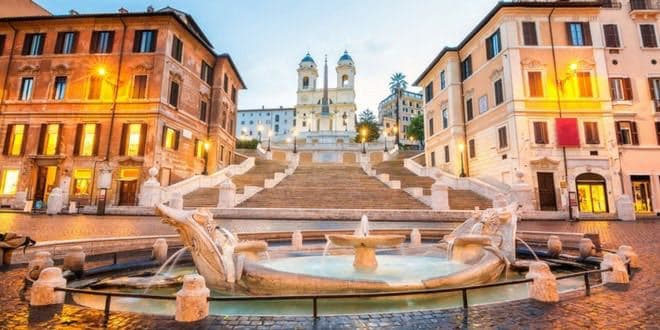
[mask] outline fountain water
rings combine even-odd
[[[149,290],[155,282],[161,280],[163,276],[161,275],[169,264],[170,266],[165,274],[171,273],[172,269],[179,259],[187,249],[187,247],[183,247],[173,254],[165,261],[154,275],[150,279],[143,293],[147,294]]]
[[[532,248],[522,239],[518,237],[516,237],[516,240],[520,241],[523,245],[524,244],[534,257],[537,260],[535,261],[540,261],[540,260]]]

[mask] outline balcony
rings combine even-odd
[[[660,100],[654,100],[654,104],[655,110],[656,113],[660,113]]]
[[[605,8],[619,9],[622,8],[622,4],[620,1],[610,0],[605,0],[603,1],[602,2],[602,7]]]
[[[631,16],[635,17],[648,18],[652,18],[657,15],[660,11],[660,0],[630,0],[630,12]]]

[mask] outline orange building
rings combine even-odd
[[[234,132],[238,91],[245,86],[230,56],[216,53],[211,44],[190,15],[168,7],[160,10],[136,13],[121,12],[113,14],[13,17],[0,19],[0,139],[2,154],[0,158],[0,202],[4,205],[22,206],[25,200],[33,200],[35,209],[43,205],[51,189],[61,187],[66,201],[76,201],[83,205],[96,204],[99,193],[100,171],[112,171],[112,181],[107,189],[106,205],[136,205],[141,184],[148,176],[147,171],[154,166],[160,169],[159,180],[165,186],[196,174],[214,171],[232,162],[235,145]]]

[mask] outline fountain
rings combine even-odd
[[[346,246],[354,248],[354,260],[353,265],[357,270],[366,271],[372,271],[376,269],[378,265],[375,252],[375,249],[379,247],[396,247],[403,243],[405,236],[401,235],[369,235],[368,217],[363,215],[359,226],[353,235],[328,235],[326,239],[336,246]]]

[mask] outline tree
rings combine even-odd
[[[355,138],[355,142],[360,143],[362,142],[362,131],[365,130],[367,134],[366,138],[366,142],[371,142],[376,140],[379,138],[380,134],[377,122],[375,116],[371,110],[368,109],[362,112],[361,111],[359,118],[360,120],[357,125],[356,128],[357,133]]]
[[[397,130],[400,130],[400,101],[402,92],[406,90],[408,84],[405,79],[407,77],[403,74],[399,72],[395,73],[391,76],[389,86],[391,93],[396,95],[396,113],[395,111],[396,119],[396,124]],[[399,146],[399,136],[398,131],[395,137],[395,143]]]
[[[422,114],[418,114],[418,115],[411,119],[410,123],[408,126],[406,136],[410,138],[411,136],[415,140],[419,141],[423,147],[424,143],[424,119]]]
[[[371,110],[367,109],[359,114],[359,122],[370,122],[375,123],[377,122],[375,116]]]

